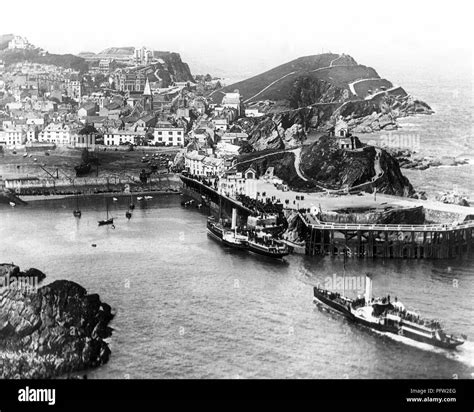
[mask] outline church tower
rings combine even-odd
[[[144,110],[148,112],[152,112],[152,95],[148,77],[147,76],[146,81],[146,82],[143,93],[143,104]]]

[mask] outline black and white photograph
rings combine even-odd
[[[0,3],[0,381],[0,412],[39,407],[61,410],[95,401],[132,401],[139,390],[151,399],[167,399],[177,387],[174,399],[242,397],[288,399],[354,400],[354,407],[373,400],[391,400],[398,407],[474,408],[474,272],[473,7],[469,1],[263,1],[102,1],[26,0]]]

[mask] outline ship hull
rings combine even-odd
[[[341,302],[335,299],[329,298],[327,294],[331,292],[325,293],[314,287],[314,302],[319,303],[339,313],[352,321],[357,325],[359,325],[374,331],[392,334],[393,335],[402,336],[408,339],[433,346],[445,349],[454,349],[463,343],[463,341],[451,339],[447,340],[441,340],[434,337],[424,335],[406,328],[410,325],[403,325],[403,323],[398,325],[374,322],[363,318],[354,312],[350,305],[350,302]]]
[[[408,331],[405,329],[403,329],[403,334],[398,334],[415,341],[446,349],[454,349],[463,343],[462,341],[458,342],[448,342],[420,335],[416,333]]]
[[[248,245],[248,250],[253,253],[277,259],[280,259],[289,254],[288,251],[272,251],[268,250],[268,248],[254,244],[249,242]]]
[[[213,238],[217,240],[222,242],[223,240],[223,230],[217,227],[213,224],[212,223],[208,223],[207,228],[207,233]]]
[[[353,315],[348,307],[328,298],[323,294],[316,291],[315,291],[314,295],[314,299],[315,303],[320,303],[338,312],[349,319],[353,319],[355,315]]]
[[[225,246],[236,249],[241,250],[247,250],[248,248],[247,244],[245,243],[236,243],[227,241],[225,238],[222,238],[222,242]]]

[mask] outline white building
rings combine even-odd
[[[146,47],[143,47],[139,48],[135,48],[134,51],[134,63],[137,65],[146,65],[150,63],[153,57],[153,52],[150,50],[146,49]]]
[[[44,125],[44,118],[40,118],[40,117],[35,118],[31,117],[26,119],[26,123],[27,125],[42,126]]]
[[[228,127],[228,123],[229,123],[227,118],[216,118],[212,120],[215,130],[221,130],[226,131]]]
[[[23,144],[26,139],[26,133],[25,129],[21,126],[14,126],[7,128],[0,132],[0,144],[5,145],[10,147],[14,147]]]
[[[82,98],[82,85],[80,81],[76,80],[68,80],[66,84],[67,95],[72,99],[77,102],[80,102]]]
[[[19,36],[15,35],[13,39],[8,43],[8,49],[28,49],[32,47],[32,46],[28,41],[26,38]]]
[[[73,134],[71,128],[68,124],[62,123],[50,123],[45,127],[43,131],[39,133],[39,141],[53,143],[59,146],[69,146],[74,142]]]
[[[258,109],[245,109],[245,117],[259,117],[263,116],[263,113],[260,113]]]
[[[154,128],[154,136],[153,143],[156,144],[170,146],[184,146],[184,128],[180,127],[174,127],[170,124],[165,126],[164,124]]]
[[[196,150],[191,152],[187,152],[185,156],[185,167],[188,172],[194,175],[201,176],[213,176],[222,175],[224,168],[224,160],[221,158],[212,157],[199,154]]]
[[[256,198],[257,188],[256,170],[249,168],[243,173],[230,173],[220,179],[218,188],[219,192],[228,196],[234,197],[239,194],[243,194],[252,198]]]
[[[144,137],[144,133],[128,130],[111,130],[104,134],[104,144],[110,146],[117,146],[127,144],[137,144],[140,138]]]
[[[225,93],[221,105],[225,108],[233,108],[237,110],[238,116],[242,115],[241,114],[242,104],[241,96],[238,90],[233,91],[235,92],[229,93]]]
[[[34,125],[29,125],[27,130],[26,131],[26,141],[29,142],[34,142],[38,141],[38,131],[36,126]]]

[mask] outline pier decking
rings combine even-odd
[[[316,255],[335,255],[342,254],[345,248],[349,256],[361,258],[374,258],[447,259],[471,255],[472,251],[474,221],[459,222],[442,224],[411,225],[401,224],[354,224],[321,222],[312,215],[299,213],[300,229],[306,244],[306,254],[311,256]],[[220,193],[215,189],[198,180],[180,175],[184,188],[193,191],[198,197],[205,196],[216,204],[222,203],[223,207],[238,209],[240,218],[244,219],[255,212],[237,200]],[[456,211],[456,216],[469,215],[472,209],[454,205],[445,205],[441,204],[432,206],[441,212]],[[416,202],[394,198],[393,201],[413,206]],[[280,192],[281,197],[292,196],[289,192]],[[359,199],[363,202],[368,202],[369,196]],[[315,200],[306,194],[312,205]],[[272,188],[267,182],[266,187]]]
[[[194,190],[198,194],[207,198],[216,204],[219,204],[221,199],[224,208],[227,207],[232,207],[236,208],[241,216],[247,216],[253,214],[253,211],[247,207],[237,200],[220,193],[215,189],[207,185],[202,182],[186,176],[180,175],[184,188]]]
[[[372,258],[378,257],[385,258],[421,258],[444,259],[465,256],[469,256],[472,251],[474,221],[460,224],[400,225],[366,224],[337,224],[318,222],[310,222],[308,218],[299,212],[299,218],[305,227],[306,239],[306,255],[336,255],[342,253],[345,248],[349,256]]]

